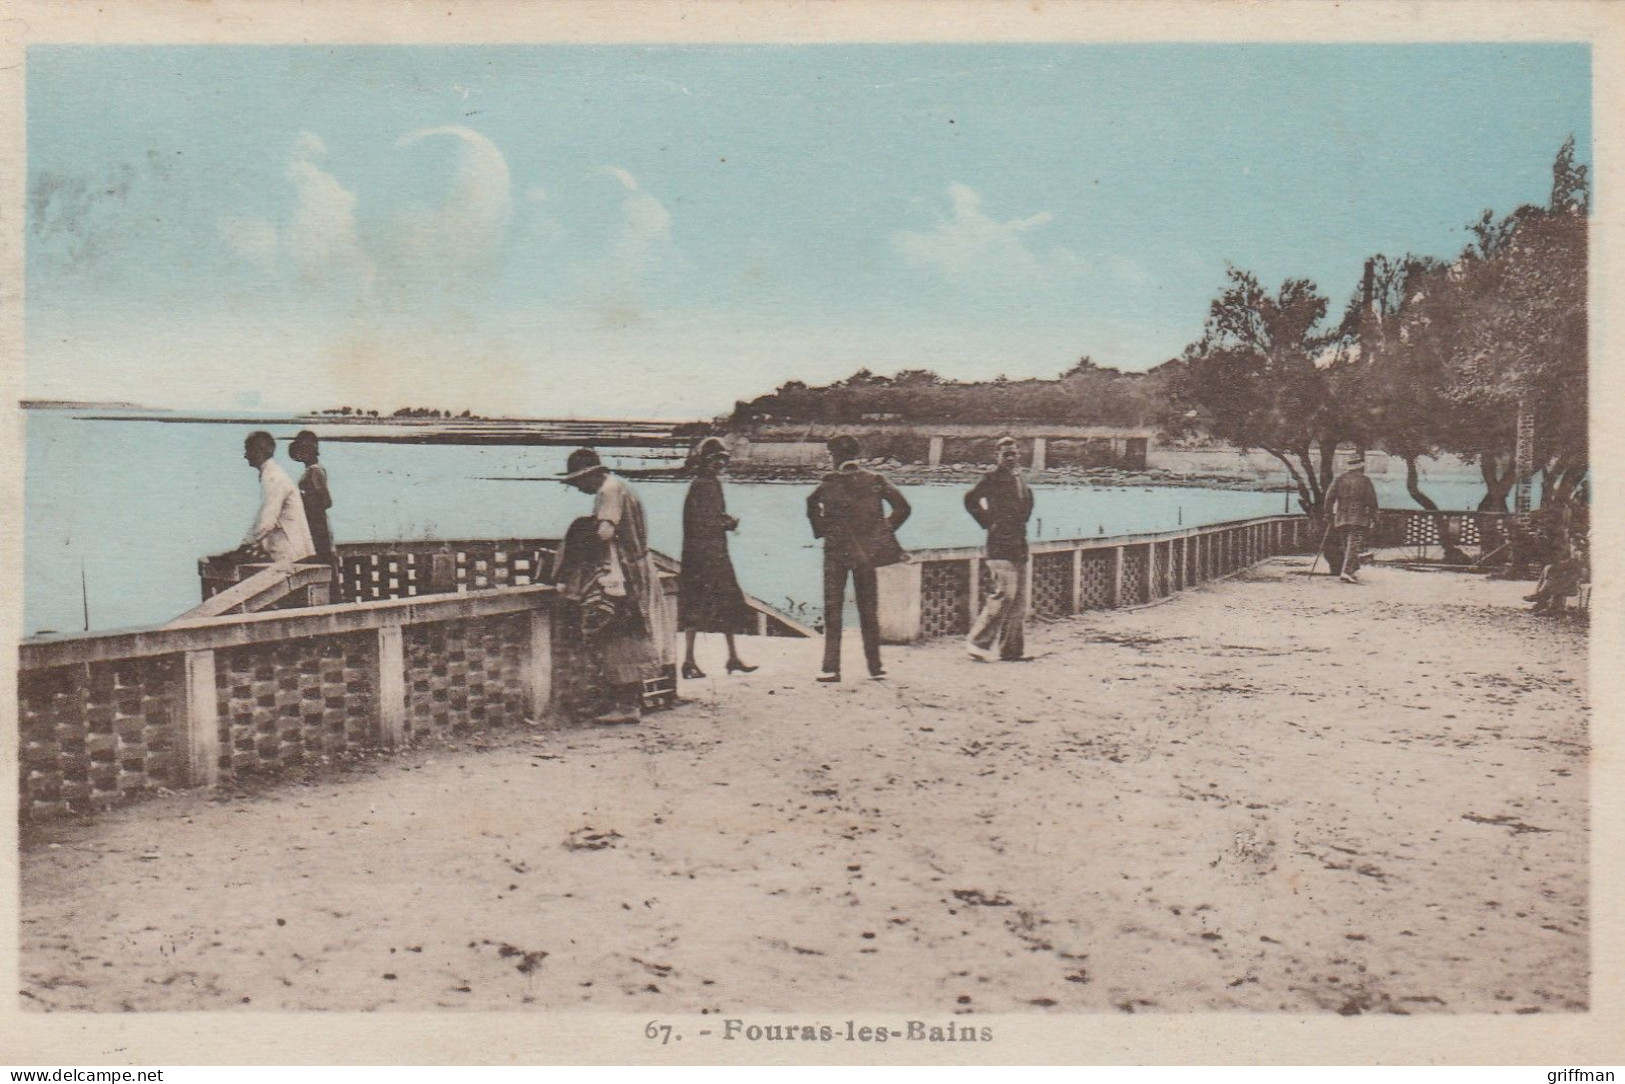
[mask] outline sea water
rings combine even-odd
[[[24,634],[116,629],[164,623],[200,601],[197,558],[235,548],[257,513],[260,482],[242,457],[244,435],[263,427],[278,437],[278,460],[296,481],[303,468],[286,458],[286,441],[302,426],[283,422],[184,423],[155,420],[94,420],[85,411],[29,410],[26,417]],[[568,449],[555,447],[431,445],[326,441],[321,450],[335,502],[329,518],[337,541],[560,536],[570,520],[591,510],[591,497],[549,479],[561,474]],[[1035,489],[1034,537],[1060,538],[1154,532],[1288,511],[1284,494],[1185,487],[1039,485]],[[745,591],[814,623],[821,611],[821,554],[804,517],[811,484],[726,482],[728,510],[742,521],[729,543]],[[898,536],[906,548],[978,545],[983,533],[962,507],[964,484],[904,486],[915,512]],[[653,548],[676,557],[681,551],[681,513],[687,482],[634,480],[646,509]],[[1446,509],[1473,508],[1484,489],[1472,479],[1429,480],[1428,493]],[[1412,507],[1400,473],[1374,477],[1384,507]],[[647,466],[638,449],[605,452],[610,468]]]

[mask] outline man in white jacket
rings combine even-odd
[[[260,473],[262,496],[260,509],[242,545],[243,550],[256,545],[265,551],[275,565],[287,566],[316,553],[298,489],[283,469],[274,460],[275,440],[268,432],[256,431],[245,439],[244,459]]]

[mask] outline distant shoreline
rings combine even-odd
[[[1290,483],[1237,475],[1210,473],[1183,474],[1161,470],[1136,471],[1107,468],[1059,468],[1024,472],[1024,477],[1033,485],[1087,488],[1198,488],[1211,490],[1296,493]],[[933,466],[870,461],[864,465],[902,486],[967,485],[979,479],[991,467],[965,464]],[[827,469],[791,467],[751,467],[743,464],[729,469],[725,479],[739,483],[805,485],[817,483],[829,473]],[[629,479],[647,481],[685,481],[693,478],[693,472],[684,468],[617,469],[616,473]],[[553,476],[485,476],[482,481],[513,482],[558,482]]]

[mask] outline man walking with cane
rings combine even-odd
[[[965,508],[987,532],[984,557],[994,585],[965,642],[970,656],[979,661],[991,661],[996,656],[1004,661],[1020,661],[1025,657],[1024,628],[1027,606],[1027,578],[1028,546],[1025,528],[1035,506],[1032,490],[1020,474],[1020,457],[1016,439],[1005,435],[997,443],[997,467],[983,476],[964,498]]]
[[[1365,464],[1363,454],[1356,452],[1350,459],[1347,470],[1335,480],[1326,494],[1325,507],[1333,525],[1343,538],[1343,558],[1340,581],[1351,584],[1358,583],[1357,575],[1368,532],[1376,527],[1378,512],[1378,501],[1374,486],[1364,472]]]

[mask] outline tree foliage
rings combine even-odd
[[[1169,379],[1175,416],[1239,447],[1262,449],[1277,458],[1290,473],[1305,511],[1318,512],[1332,477],[1333,453],[1352,430],[1340,393],[1354,363],[1346,327],[1323,328],[1329,302],[1308,279],[1289,279],[1271,294],[1252,273],[1232,267],[1227,287],[1211,304],[1201,339],[1186,349]]]
[[[1517,480],[1514,460],[1519,409],[1531,411],[1536,431],[1535,470],[1543,471],[1545,500],[1566,502],[1588,472],[1586,279],[1588,194],[1585,167],[1575,163],[1572,139],[1554,161],[1551,199],[1546,207],[1526,206],[1499,220],[1489,211],[1468,227],[1474,240],[1451,265],[1409,257],[1391,263],[1379,257],[1373,261],[1379,282],[1389,270],[1387,288],[1370,289],[1371,301],[1360,322],[1362,403],[1367,421],[1367,437],[1406,459],[1412,477],[1416,457],[1447,450],[1479,464],[1488,491],[1480,509],[1505,511],[1507,494]],[[1424,507],[1432,506],[1413,485],[1413,494]]]
[[[881,422],[994,424],[1013,423],[1139,427],[1154,425],[1161,412],[1161,379],[1157,374],[1129,373],[1098,365],[1086,357],[1056,378],[1013,380],[1001,376],[986,382],[947,381],[928,369],[907,369],[888,377],[863,369],[844,380],[826,386],[810,386],[798,381],[787,382],[770,394],[737,404],[730,422],[738,428],[766,423],[843,423]]]

